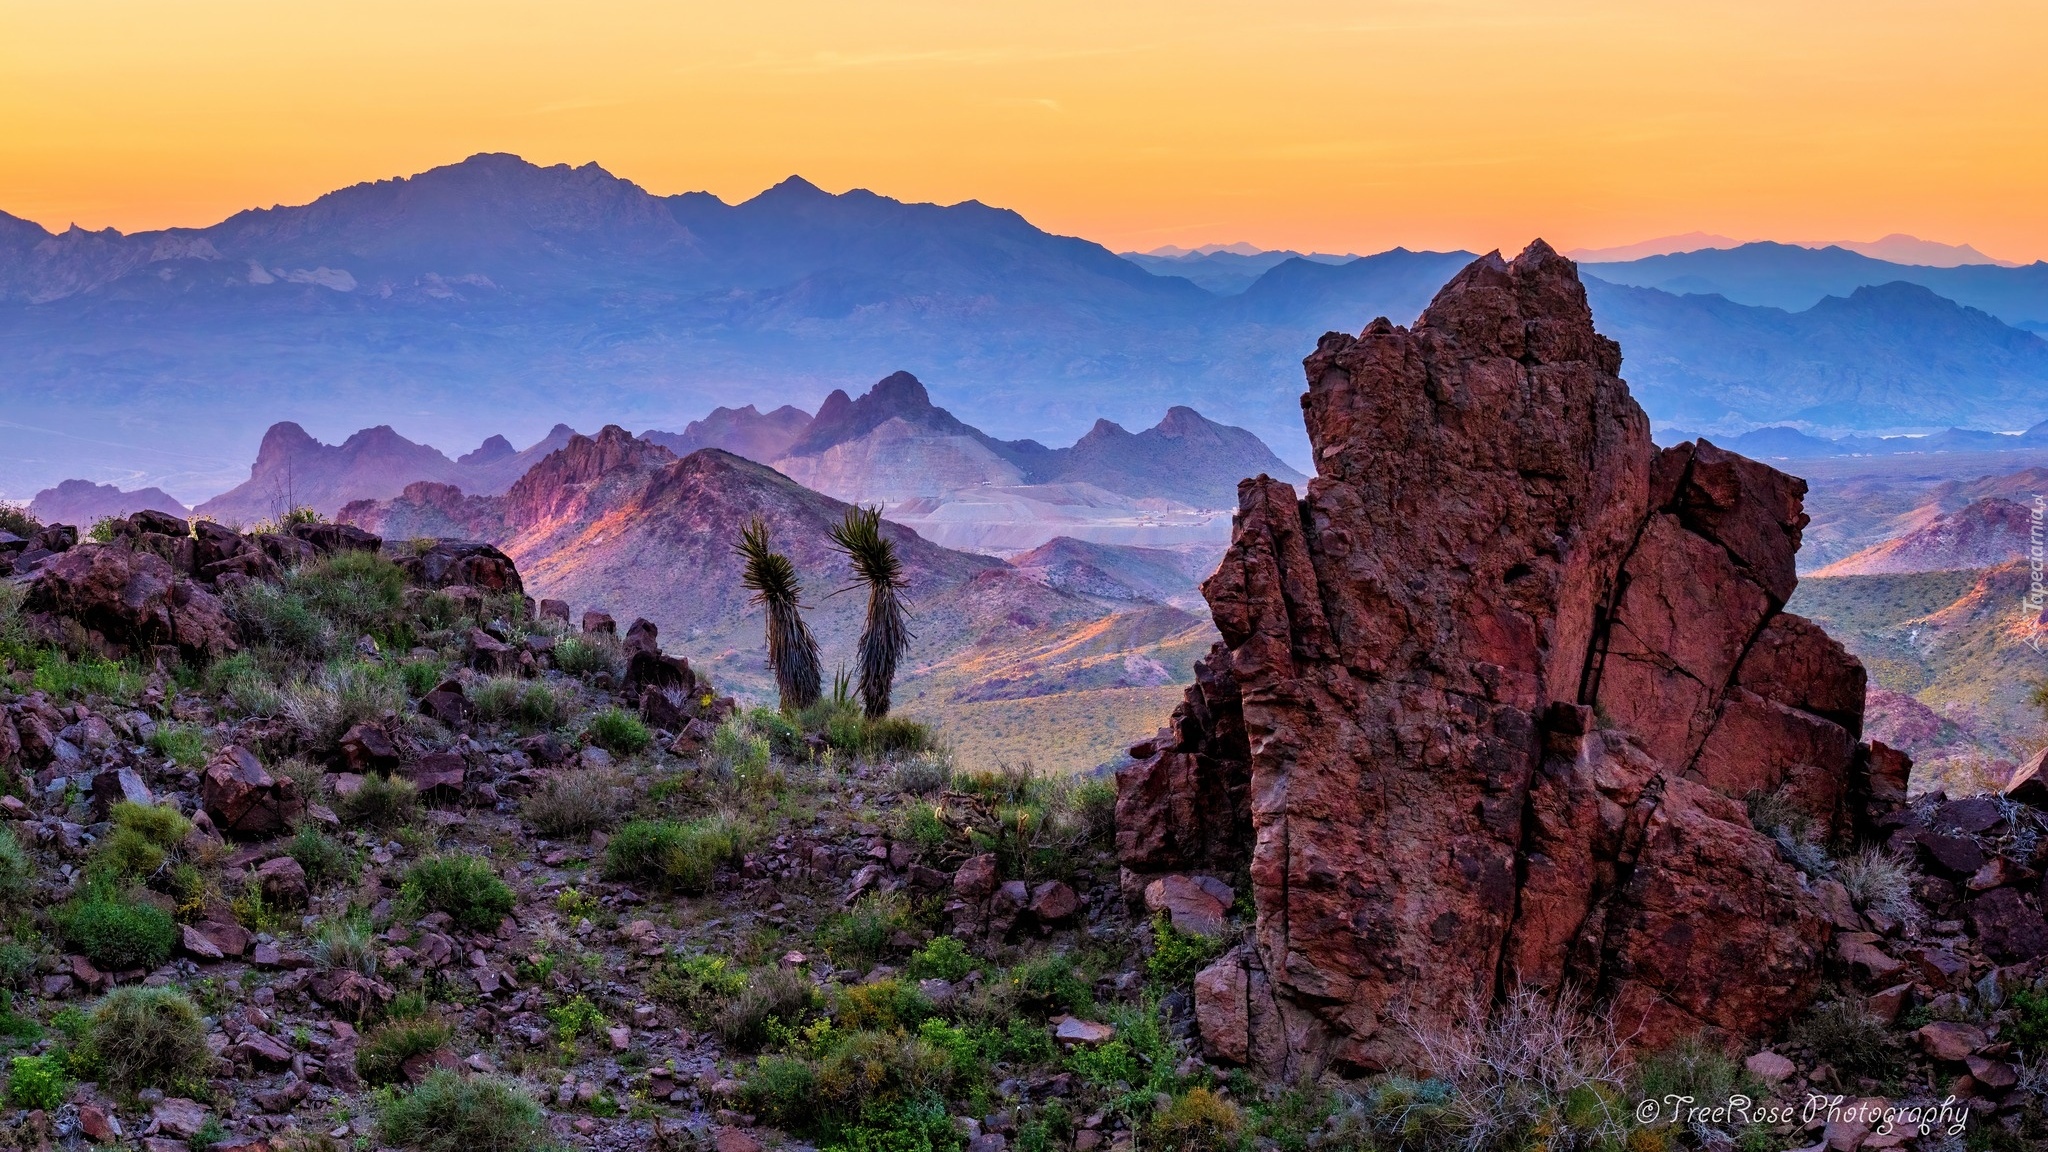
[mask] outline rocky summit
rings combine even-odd
[[[1819,628],[1782,610],[1795,585],[1805,482],[1701,441],[1658,451],[1620,373],[1621,349],[1597,332],[1575,266],[1538,241],[1511,262],[1488,255],[1457,274],[1410,329],[1377,319],[1358,336],[1327,334],[1306,361],[1305,421],[1319,473],[1304,493],[1264,476],[1242,483],[1230,550],[1203,588],[1222,636],[1168,727],[1119,774],[1118,838],[1127,894],[1136,901],[1163,878],[1248,865],[1256,923],[1250,939],[1196,980],[1201,1030],[1212,1052],[1294,1073],[1329,1062],[1377,1070],[1416,1064],[1418,1037],[1519,992],[1593,998],[1611,1007],[1620,1033],[1649,1048],[1701,1031],[1739,1039],[1770,1033],[1815,997],[1845,894],[1789,863],[1745,808],[1769,797],[1825,831],[1849,833],[1903,799],[1903,757],[1860,741],[1865,671]]]

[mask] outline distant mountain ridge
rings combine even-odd
[[[45,524],[67,524],[86,530],[102,519],[127,516],[142,510],[154,510],[181,517],[191,516],[191,509],[154,486],[126,492],[113,485],[101,485],[78,479],[71,479],[37,493],[26,509],[29,514]]]
[[[702,193],[656,196],[595,166],[539,165],[487,153],[408,177],[357,184],[301,205],[243,211],[213,226],[142,233],[51,231],[13,217],[0,218],[0,344],[11,422],[0,428],[0,492],[19,498],[68,476],[156,485],[186,500],[235,482],[267,427],[284,419],[324,431],[388,422],[414,443],[475,444],[496,433],[536,439],[547,423],[665,428],[715,407],[803,410],[898,366],[956,389],[955,414],[1000,443],[1071,441],[1101,417],[1135,429],[1176,404],[1255,433],[1298,468],[1309,465],[1298,427],[1294,374],[1301,351],[1326,331],[1356,332],[1377,315],[1407,323],[1467,255],[1392,251],[1332,265],[1323,256],[1282,258],[1232,296],[1147,269],[1085,239],[1052,235],[1013,212],[978,203],[908,204],[859,189],[833,195],[795,177],[737,204]],[[1795,419],[1822,432],[1929,431],[1947,424],[2004,428],[2048,417],[2025,393],[2048,391],[2011,329],[1922,314],[1942,339],[1914,342],[1887,336],[1899,317],[1856,291],[1905,280],[2014,325],[2048,324],[2048,266],[1931,268],[1881,262],[1841,249],[1753,246],[1590,268],[1619,282],[1656,283],[1658,297],[1596,299],[1602,330],[1627,327],[1628,374],[1657,422],[1725,434]],[[1829,294],[1855,304],[1840,315],[1791,321],[1759,305],[1791,300],[1805,310]],[[1796,391],[1834,393],[1799,408],[1777,403],[1780,380]],[[1219,251],[1200,260],[1269,260],[1274,255]],[[1721,291],[1736,304],[1720,309],[1686,292]]]
[[[1987,568],[2019,560],[2028,554],[2035,509],[2005,498],[1987,496],[1915,529],[1823,567],[1812,574],[1817,577],[1890,574]]]

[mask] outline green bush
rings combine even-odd
[[[1181,1152],[1232,1152],[1238,1145],[1244,1117],[1235,1104],[1205,1087],[1194,1087],[1156,1111],[1146,1125],[1150,1147]]]
[[[38,662],[33,675],[33,688],[58,697],[101,697],[123,702],[131,702],[142,690],[144,679],[140,673],[125,665],[102,658],[90,656],[75,660],[62,653],[53,653]]]
[[[9,1104],[18,1108],[51,1111],[60,1106],[69,1095],[71,1084],[62,1055],[51,1054],[40,1056],[17,1056],[12,1059],[6,1086],[6,1097]]]
[[[713,1017],[713,1029],[729,1049],[741,1052],[756,1052],[769,1041],[771,1024],[795,1026],[816,1009],[819,995],[807,975],[797,969],[767,968],[751,973],[743,991],[728,997],[724,1005]]]
[[[894,782],[897,789],[903,792],[921,796],[945,790],[953,781],[953,768],[949,761],[939,756],[921,755],[902,760],[895,769]]]
[[[636,716],[614,705],[591,717],[583,734],[593,744],[615,754],[632,755],[644,750],[651,742],[652,738],[647,726]]]
[[[1222,941],[1197,934],[1184,933],[1175,928],[1165,914],[1155,914],[1151,924],[1155,947],[1147,960],[1147,971],[1153,982],[1165,985],[1180,985],[1188,982],[1222,950]]]
[[[152,876],[162,869],[192,830],[192,823],[176,809],[167,805],[142,805],[124,801],[116,804],[110,814],[113,830],[93,851],[92,868],[96,874],[120,879]]]
[[[26,895],[30,890],[35,874],[33,862],[21,845],[12,827],[0,824],[0,901],[13,901]]]
[[[557,1039],[564,1044],[572,1044],[580,1037],[595,1037],[603,1034],[609,1022],[602,1012],[584,996],[578,994],[568,1002],[547,1010],[547,1015],[556,1028]]]
[[[287,847],[287,853],[304,868],[309,883],[317,885],[350,878],[356,873],[357,863],[354,853],[337,839],[311,823],[300,825]]]
[[[1063,1011],[1084,1015],[1093,1008],[1092,988],[1070,958],[1062,953],[1049,952],[1013,968],[1009,974],[1009,982],[1020,1005],[1043,1015]]]
[[[744,848],[745,830],[732,818],[714,815],[685,823],[664,820],[632,821],[617,831],[607,845],[604,866],[606,876],[613,879],[646,882],[663,889],[697,896],[707,891],[719,866],[735,859]]]
[[[2017,1049],[2031,1056],[2048,1050],[2048,993],[2029,988],[2020,988],[2013,992],[2008,1001],[2008,1006],[2013,1010],[2014,1019],[2000,1031],[2000,1039],[2011,1042]]]
[[[626,778],[614,769],[558,769],[524,800],[521,811],[541,834],[553,837],[584,834],[616,824],[626,806]]]
[[[0,502],[0,530],[30,540],[43,529],[44,525],[24,508]]]
[[[236,590],[228,599],[229,608],[244,641],[251,648],[265,649],[307,661],[323,660],[335,647],[334,628],[322,613],[317,611],[307,596],[286,586],[257,581]]]
[[[135,900],[115,892],[110,884],[93,885],[83,896],[57,908],[53,914],[67,943],[103,970],[118,972],[161,966],[169,956],[178,934],[172,917],[156,905]]]
[[[150,734],[147,745],[151,750],[174,761],[179,767],[195,771],[206,763],[208,756],[207,743],[203,731],[196,727],[176,724],[162,724]]]
[[[453,1029],[445,1022],[433,1016],[388,1021],[366,1032],[357,1047],[356,1067],[360,1076],[370,1085],[379,1086],[395,1083],[403,1078],[403,1065],[408,1060],[446,1048],[453,1038]]]
[[[714,731],[709,751],[712,758],[726,766],[737,776],[744,778],[765,774],[770,766],[772,746],[769,738],[752,730],[742,717],[735,715],[727,718]]]
[[[409,870],[402,886],[403,894],[423,910],[445,912],[460,926],[471,931],[492,931],[515,906],[514,894],[485,859],[468,855],[446,855],[420,861]]]
[[[891,978],[845,987],[839,994],[834,1009],[834,1022],[838,1027],[851,1030],[867,1029],[889,1031],[913,1029],[935,1013],[933,1005],[916,986]]]
[[[308,564],[286,577],[286,586],[304,597],[314,610],[332,621],[345,640],[364,634],[388,638],[397,625],[404,600],[406,581],[403,571],[392,561],[377,553],[348,550]]]
[[[313,950],[315,958],[328,968],[352,970],[367,976],[375,976],[379,966],[379,948],[374,931],[366,920],[353,916],[323,921],[314,933]]]
[[[467,693],[479,719],[487,723],[506,723],[528,732],[558,727],[568,719],[569,707],[564,695],[548,684],[538,681],[523,681],[509,677],[495,677],[473,686]]]
[[[922,723],[899,716],[869,717],[851,700],[824,699],[804,711],[799,719],[805,730],[819,733],[831,748],[844,754],[869,759],[917,755],[942,752],[941,744],[931,729]]]
[[[0,984],[10,988],[23,986],[36,974],[39,961],[39,953],[36,948],[15,938],[0,939]]]
[[[748,975],[722,956],[705,954],[690,956],[670,955],[650,972],[645,985],[650,996],[657,1000],[702,1015],[731,998],[744,992],[748,985]]]
[[[1791,1039],[1796,1043],[1812,1048],[1821,1059],[1847,1074],[1880,1077],[1897,1072],[1902,1056],[1900,1042],[1886,1026],[1863,1011],[1859,1004],[1844,999],[1822,1004],[1791,1029]]]
[[[415,698],[425,696],[446,679],[448,665],[438,658],[410,659],[397,665],[397,671],[408,695]]]
[[[557,640],[552,650],[555,666],[564,673],[577,676],[587,676],[602,672],[618,678],[624,674],[625,662],[617,640],[600,636],[567,636]]]
[[[364,777],[359,787],[353,793],[337,798],[337,813],[346,823],[388,832],[408,824],[417,816],[419,809],[417,788],[411,781],[398,777],[381,776],[373,773]]]
[[[870,892],[861,896],[852,908],[829,918],[821,928],[821,941],[834,958],[843,961],[880,959],[895,950],[894,937],[912,927],[908,906],[901,896],[895,893]]]
[[[950,981],[960,981],[979,964],[962,942],[951,936],[938,936],[913,954],[906,968],[907,973],[914,979],[942,979]]]
[[[376,1135],[381,1142],[419,1152],[535,1152],[545,1146],[544,1114],[538,1105],[517,1086],[495,1077],[469,1077],[444,1068],[429,1073],[411,1092],[383,1097],[379,1110]]]
[[[212,1062],[199,1009],[178,989],[131,985],[117,988],[104,997],[91,1015],[88,1035],[93,1061],[103,1080],[126,1092],[154,1087],[170,1090],[188,1090],[202,1083]]]

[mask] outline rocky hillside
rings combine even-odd
[[[1978,500],[1901,535],[1818,569],[1813,575],[1823,577],[1988,568],[2024,558],[2031,547],[2037,509],[2007,499],[1992,497]]]
[[[650,430],[642,433],[641,438],[665,447],[680,457],[704,448],[716,448],[759,463],[770,463],[784,455],[812,420],[812,414],[786,404],[763,414],[750,404],[739,408],[717,407],[701,420],[692,421],[679,433]]]

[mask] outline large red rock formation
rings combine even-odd
[[[1354,1066],[1391,1068],[1413,1060],[1415,1034],[1519,987],[1586,991],[1615,1006],[1622,1031],[1649,1045],[1701,1028],[1745,1035],[1771,1030],[1813,994],[1830,928],[1805,880],[1748,821],[1745,797],[1779,792],[1826,828],[1846,828],[1859,752],[1863,668],[1813,624],[1783,614],[1803,525],[1804,482],[1702,442],[1659,452],[1622,379],[1620,348],[1597,333],[1574,265],[1538,241],[1511,263],[1491,254],[1462,270],[1411,329],[1377,319],[1357,337],[1327,334],[1307,361],[1303,410],[1319,473],[1304,496],[1265,476],[1243,482],[1231,549],[1204,589],[1223,639],[1168,728],[1119,776],[1119,845],[1134,891],[1149,874],[1225,864],[1248,848],[1256,921],[1251,947],[1208,978],[1201,1023],[1224,1055],[1285,1050],[1298,1071],[1306,1043]],[[1291,1007],[1218,1015],[1240,987]],[[1285,1039],[1243,1037],[1256,1020],[1287,1021]],[[1301,1013],[1319,1022],[1320,1042],[1299,1033]]]

